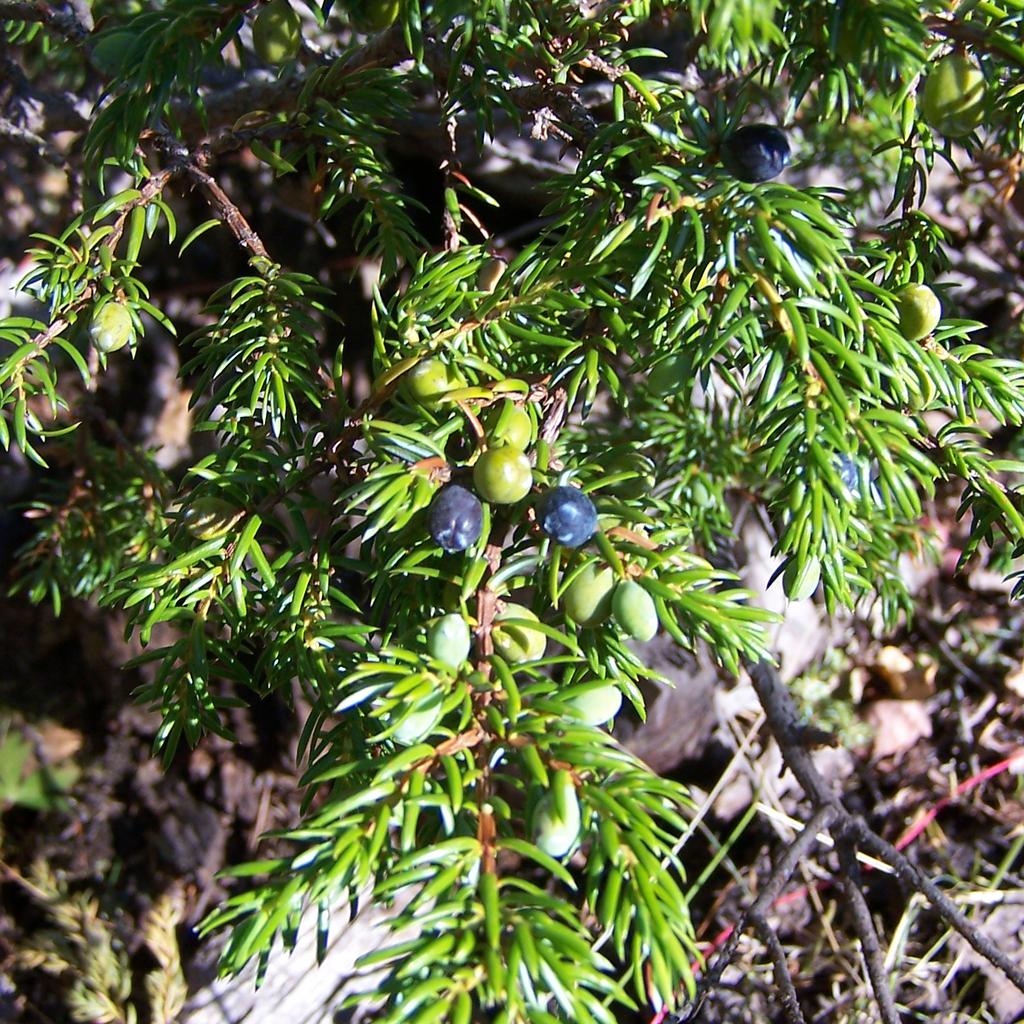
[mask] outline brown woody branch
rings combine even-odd
[[[725,969],[733,959],[746,926],[763,921],[802,859],[806,856],[816,841],[819,833],[831,823],[835,816],[835,809],[830,803],[819,808],[811,819],[778,859],[754,903],[750,906],[713,963],[702,976],[697,995],[688,1013],[680,1017],[680,1024],[698,1020],[700,1011],[707,997],[717,985]],[[777,969],[776,982],[784,992],[793,985],[787,969],[781,978]],[[801,1022],[801,1016],[790,1016],[791,1021]]]
[[[50,142],[38,134],[26,128],[21,127],[4,117],[0,116],[0,138],[4,138],[33,151],[39,156],[48,162],[59,167],[65,166],[65,159],[58,149]]]
[[[876,929],[862,891],[857,854],[859,846],[890,867],[906,889],[922,893],[945,923],[959,933],[978,953],[1003,972],[1014,985],[1024,993],[1024,968],[1012,961],[967,918],[946,895],[901,852],[876,833],[862,818],[847,811],[837,794],[823,778],[812,758],[810,747],[821,739],[801,722],[790,691],[772,663],[762,660],[744,664],[763,710],[767,726],[780,749],[785,766],[790,769],[815,810],[812,818],[775,864],[764,887],[700,982],[697,996],[688,1013],[679,1018],[680,1024],[697,1019],[700,1008],[734,955],[743,930],[752,924],[767,942],[787,1024],[805,1024],[780,943],[766,938],[767,914],[801,859],[810,849],[817,833],[827,827],[833,838],[839,858],[840,875],[836,879],[841,887],[854,934],[859,939],[870,983],[882,1024],[899,1024],[899,1015],[886,974],[884,958]],[[725,568],[737,569],[734,553],[725,547],[718,559]]]
[[[269,254],[263,242],[250,226],[242,213],[212,176],[202,169],[193,155],[175,148],[171,164],[150,177],[139,190],[139,195],[121,207],[106,242],[108,249],[114,251],[123,235],[130,215],[134,209],[146,206],[162,193],[172,179],[184,173],[199,184],[216,214],[234,234],[240,243],[257,258],[271,262]],[[63,314],[55,319],[32,339],[31,346],[19,363],[24,363],[40,354],[72,325],[75,314],[86,306],[95,296],[97,289],[95,284],[89,284]],[[4,135],[4,123],[0,118],[0,136]],[[167,139],[162,139],[163,148],[167,149]]]
[[[859,939],[872,989],[883,1024],[898,1024],[899,1016],[886,975],[882,950],[860,883],[856,852],[859,846],[892,868],[902,885],[925,896],[943,921],[959,933],[978,953],[1003,972],[1012,983],[1024,992],[1024,969],[1013,962],[966,917],[949,898],[902,853],[877,834],[863,819],[848,812],[816,768],[807,744],[808,732],[801,724],[787,687],[772,664],[763,661],[746,665],[764,712],[769,730],[779,745],[785,764],[793,773],[816,810],[809,823],[777,862],[765,886],[702,981],[698,997],[685,1021],[690,1022],[734,955],[744,927],[754,925],[763,936],[767,912],[801,859],[809,850],[818,831],[827,826],[835,841],[842,873],[839,878],[855,936]],[[803,1019],[780,946],[767,942],[789,1024],[802,1024]]]
[[[856,858],[856,837],[845,832],[835,838],[842,874],[838,880],[855,932],[859,937],[869,979],[881,1016],[882,1024],[900,1024],[899,1016],[885,970],[884,957],[872,917],[861,887],[860,869]]]
[[[78,17],[75,13],[58,11],[45,2],[0,2],[0,21],[16,21],[41,24],[72,42],[79,42],[89,35],[91,28],[87,21]]]
[[[959,18],[939,15],[932,15],[924,19],[924,25],[932,33],[953,41],[958,44],[969,47],[999,54],[1019,65],[1021,61],[1021,48],[1004,40],[988,26],[977,25]]]
[[[201,119],[193,101],[182,100],[173,104],[175,119],[186,137],[195,137],[209,127],[233,124],[252,110],[282,112],[294,109],[296,100],[311,75],[323,69],[324,65],[313,65],[280,77],[270,77],[263,73],[252,74],[237,83],[204,96],[205,117]],[[540,82],[510,87],[506,94],[516,108],[527,113],[553,112],[576,144],[583,144],[597,132],[598,124],[571,87],[549,82]],[[411,59],[400,27],[396,25],[373,37],[330,70],[327,87],[321,93],[330,100],[338,84],[349,75],[370,68],[395,66]],[[428,40],[424,59],[436,82],[446,82],[451,71],[447,51],[438,43]],[[443,126],[438,124],[438,140],[443,143]]]
[[[751,911],[747,913],[749,921],[765,945],[772,960],[775,979],[780,991],[780,995],[783,1011],[790,1024],[806,1024],[790,972],[785,951],[777,934],[764,913]]]
[[[202,188],[209,204],[217,215],[233,233],[240,244],[247,249],[258,259],[271,262],[270,256],[263,242],[258,235],[251,227],[243,214],[213,177],[193,162],[189,162],[185,169],[188,176]]]
[[[49,136],[64,131],[83,131],[88,128],[90,122],[77,107],[78,98],[69,92],[51,93],[39,88],[27,77],[19,64],[9,57],[0,53],[0,81],[5,82],[5,108],[8,115],[13,117],[12,107],[16,108],[18,126],[39,135]]]

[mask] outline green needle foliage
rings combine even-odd
[[[44,311],[0,321],[0,440],[43,465],[73,445],[76,482],[45,515],[23,561],[21,583],[35,600],[87,595],[122,613],[153,669],[138,697],[163,715],[157,746],[165,759],[210,732],[231,740],[228,711],[255,696],[301,689],[311,710],[302,727],[304,818],[277,840],[290,854],[236,868],[240,888],[203,926],[230,931],[222,963],[228,973],[292,944],[303,915],[316,914],[322,952],[337,907],[398,899],[394,928],[414,934],[364,961],[384,968],[381,1021],[614,1021],[623,1007],[678,1005],[692,992],[696,950],[677,847],[690,807],[686,788],[653,775],[601,727],[582,723],[570,701],[596,685],[615,685],[642,716],[641,682],[656,676],[611,617],[583,629],[563,610],[566,591],[591,565],[642,584],[668,634],[686,648],[703,641],[730,672],[765,656],[769,618],[725,569],[738,493],[765,511],[788,592],[820,591],[828,609],[877,599],[888,622],[912,608],[896,560],[919,547],[924,504],[942,488],[958,487],[971,536],[964,557],[994,540],[1024,554],[1023,464],[990,455],[989,432],[1024,421],[1024,364],[985,348],[937,280],[947,266],[945,232],[920,208],[937,158],[956,166],[982,150],[1011,177],[1024,134],[1024,4],[1014,0],[959,5],[891,0],[695,3],[451,0],[301,5],[307,46],[270,74],[250,48],[251,2],[95,3],[100,30],[80,33],[42,12],[3,29],[30,69],[48,65],[69,89],[99,76],[104,86],[82,147],[86,209],[58,236],[38,235],[23,289]],[[248,272],[212,292],[199,330],[180,343],[208,453],[172,478],[88,400],[110,362],[134,356],[150,331],[175,329],[149,297],[146,268],[181,258],[208,230],[230,230],[251,257]],[[545,183],[546,213],[495,281],[482,225],[500,203],[449,160],[444,167],[444,246],[432,248],[417,228],[424,214],[388,163],[388,138],[422,116],[423,97],[434,98],[437,137],[475,135],[481,149],[504,124],[557,139],[579,162]],[[374,383],[365,400],[354,400],[344,348],[346,311],[322,280],[283,267],[216,180],[218,158],[244,149],[262,164],[265,188],[312,181],[317,216],[345,222],[362,257],[380,265],[372,305]],[[525,408],[532,424],[532,495],[518,504],[483,506],[483,535],[464,552],[445,555],[427,530],[428,506],[446,481],[472,488],[472,466],[488,442],[480,418],[505,399]],[[719,145],[742,122],[785,125],[797,167],[852,167],[849,189],[738,182],[718,163]],[[916,100],[928,64],[952,49],[968,52],[985,73],[986,118],[957,148],[923,122]],[[542,490],[567,482],[583,487],[601,516],[597,535],[581,549],[563,548],[541,532],[531,510]],[[934,285],[945,309],[937,330],[919,342],[902,336],[896,292],[909,282]],[[704,80],[695,89],[629,38],[673,20]],[[99,298],[125,302],[136,324],[129,348],[104,355],[90,348],[86,326]],[[474,628],[474,653],[459,666],[429,656],[425,625],[454,612]],[[452,389],[424,402],[406,388],[406,374],[429,358],[453,368]],[[501,624],[517,642],[503,648],[544,654],[518,662],[495,651],[491,626],[508,601],[537,615]],[[180,184],[208,200],[213,219],[181,225]],[[601,105],[585,107],[572,86],[586,76],[606,83]],[[889,210],[865,223],[880,183]],[[367,37],[357,26],[388,19],[395,24]]]

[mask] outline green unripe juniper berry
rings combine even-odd
[[[196,499],[184,508],[182,518],[188,529],[198,540],[207,541],[227,534],[243,513],[227,500],[213,496],[204,496]]]
[[[960,138],[970,134],[983,121],[986,98],[986,85],[984,73],[974,59],[962,54],[950,54],[939,60],[929,71],[921,95],[921,111],[924,120],[932,129],[950,138]]]
[[[612,612],[616,622],[627,635],[639,641],[650,641],[657,632],[659,621],[655,602],[647,590],[640,584],[633,580],[626,580],[617,585],[612,598]]]
[[[286,0],[273,0],[259,11],[252,25],[253,46],[260,58],[267,63],[280,64],[295,57],[302,45],[301,18]]]
[[[572,716],[587,725],[597,726],[606,723],[618,713],[622,704],[622,693],[614,683],[589,688],[567,700]]]
[[[462,615],[453,612],[440,618],[429,627],[427,634],[427,651],[432,657],[454,669],[459,669],[467,659],[471,644],[471,635],[469,627]]]
[[[596,562],[592,562],[586,566],[575,576],[563,595],[562,604],[564,611],[578,624],[585,627],[596,626],[605,620],[611,612],[611,596],[616,583],[615,576],[611,569]]]
[[[569,853],[578,841],[581,825],[581,817],[578,799],[571,777],[565,770],[558,770],[552,779],[551,789],[541,797],[535,808],[533,818],[533,833],[535,845],[551,857],[562,857]]]
[[[134,339],[135,329],[131,313],[125,304],[115,301],[107,301],[93,313],[89,328],[89,335],[93,345],[101,353],[108,354],[122,348]]]
[[[401,0],[349,0],[348,7],[350,16],[354,25],[362,32],[378,32],[388,28],[396,21],[401,9]]]
[[[931,334],[941,319],[942,310],[940,301],[931,288],[922,284],[908,284],[897,293],[897,303],[900,331],[907,340],[912,341],[920,340]]]
[[[678,393],[689,381],[690,361],[685,355],[675,354],[660,360],[651,367],[647,380],[648,387],[652,394],[662,397]]]
[[[440,692],[429,697],[424,703],[423,707],[406,716],[392,735],[394,741],[404,746],[410,746],[423,740],[433,731],[442,717],[443,707],[443,696]]]
[[[783,574],[783,588],[786,595],[790,600],[803,600],[810,597],[815,591],[820,581],[821,569],[819,560],[812,556],[806,556],[802,568],[795,557],[790,557]]]
[[[406,372],[403,378],[403,384],[408,395],[417,402],[428,407],[436,406],[447,393],[464,386],[464,382],[455,369],[438,358],[431,357],[423,360]]]
[[[548,639],[544,633],[528,626],[509,623],[508,620],[525,620],[529,622],[539,622],[538,618],[531,610],[520,604],[509,602],[495,617],[492,633],[492,638],[495,649],[507,661],[514,664],[537,660],[544,656]]]
[[[529,461],[521,450],[507,446],[489,449],[481,454],[473,468],[473,480],[477,491],[484,500],[494,504],[512,504],[521,500],[528,494],[532,485],[532,469]]]
[[[524,451],[532,441],[533,425],[530,415],[523,407],[506,398],[500,403],[490,408],[484,418],[484,426],[486,430],[488,443],[492,447],[507,446]]]

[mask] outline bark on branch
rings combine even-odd
[[[817,833],[826,828],[834,839],[841,873],[836,878],[844,897],[853,933],[860,943],[868,977],[882,1024],[899,1024],[899,1014],[886,972],[883,949],[861,887],[857,849],[869,853],[890,867],[906,889],[921,893],[947,925],[959,933],[979,954],[1003,972],[1014,985],[1024,992],[1024,969],[1004,954],[907,856],[876,833],[862,818],[849,812],[816,767],[807,742],[808,732],[801,724],[789,690],[774,666],[764,660],[746,666],[764,712],[768,729],[780,747],[784,763],[792,771],[815,811],[804,829],[777,860],[764,888],[703,978],[696,1002],[679,1020],[692,1022],[734,955],[744,928],[751,925],[759,932],[771,955],[785,1019],[791,1024],[805,1024],[782,947],[768,925],[767,914],[803,856],[809,854]]]

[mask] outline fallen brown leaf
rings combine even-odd
[[[874,731],[872,758],[878,760],[903,754],[910,749],[920,740],[932,736],[931,720],[924,702],[917,700],[903,700],[886,699],[873,702],[868,707],[864,716]]]
[[[54,722],[47,721],[38,725],[36,729],[40,742],[40,753],[47,764],[55,764],[72,757],[78,752],[82,745],[83,739],[80,732],[63,727]]]

